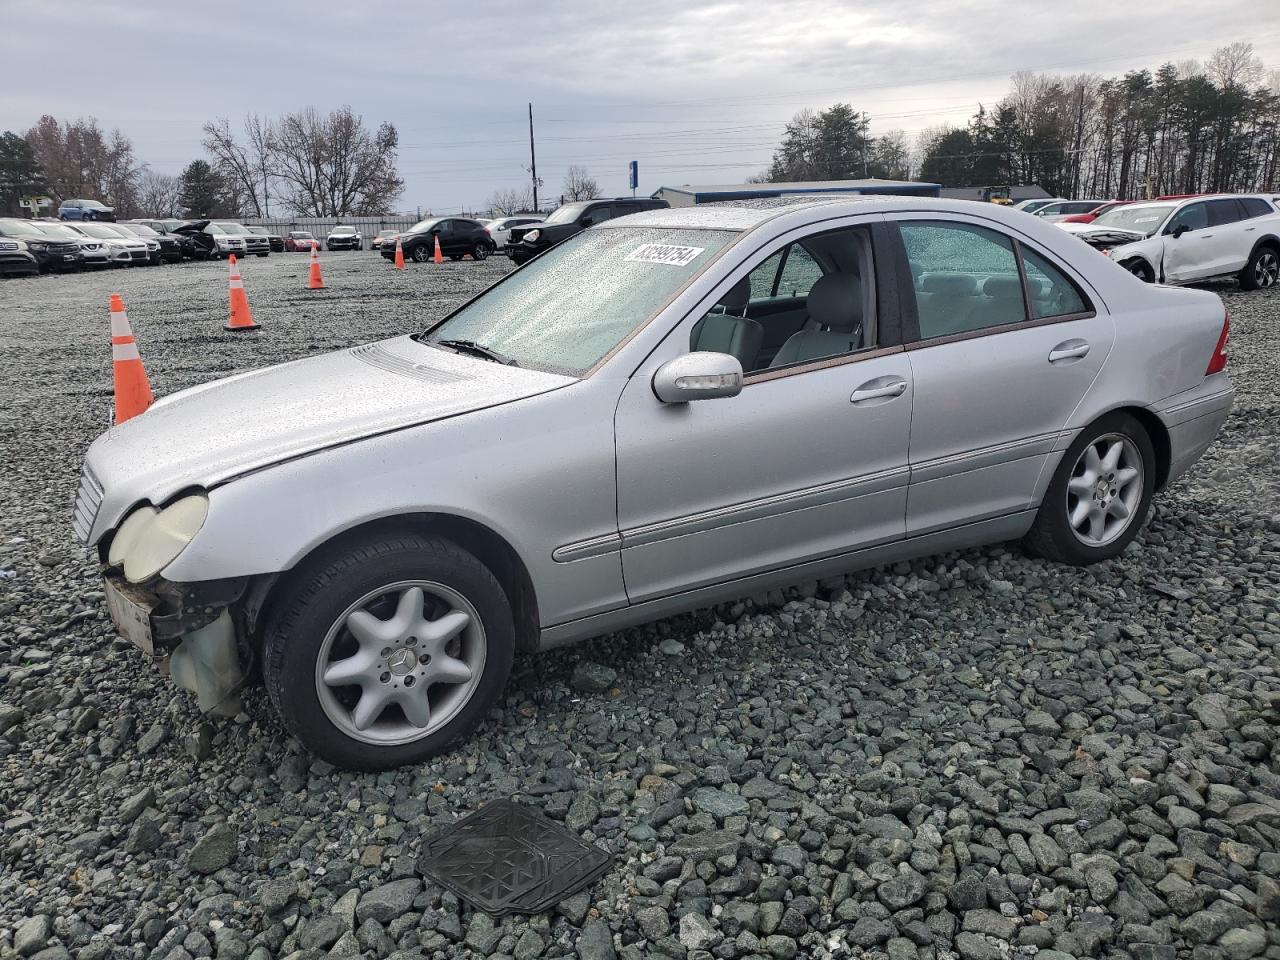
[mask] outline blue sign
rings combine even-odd
[[[630,189],[635,190],[638,186],[638,161],[632,160],[629,164],[629,183]]]

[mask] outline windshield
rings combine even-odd
[[[44,236],[41,231],[31,224],[18,220],[6,220],[0,222],[0,228],[6,235],[13,236],[34,237],[41,240]]]
[[[140,236],[150,238],[159,237],[158,233],[148,226],[141,224],[131,224],[120,224],[120,228],[128,231]]]
[[[557,224],[575,221],[588,206],[587,202],[580,202],[561,205],[543,221],[548,224]]]
[[[337,226],[330,232],[335,235],[349,235],[354,234],[357,232],[354,227],[346,226]]]
[[[58,239],[69,240],[79,240],[83,237],[70,228],[57,224],[40,224],[36,226],[40,232],[49,237]]]
[[[1091,229],[1112,228],[1139,232],[1147,236],[1153,235],[1174,209],[1176,204],[1164,204],[1128,205],[1112,208],[1099,216],[1090,224]]]
[[[581,377],[666,302],[668,298],[708,265],[716,253],[734,238],[735,232],[626,227],[584,232],[544,254],[493,287],[428,332],[426,341],[457,340],[473,342],[526,367]]]
[[[430,218],[421,221],[413,225],[407,232],[420,232],[428,230],[433,226],[440,222],[440,218]]]
[[[265,236],[269,235],[269,232],[267,228],[259,226],[252,226],[247,228],[249,232],[256,235]]]
[[[100,224],[81,223],[75,228],[88,235],[100,239],[124,239],[126,235],[113,229]],[[136,237],[130,237],[130,239],[136,239]]]
[[[292,239],[313,239],[312,235],[308,232],[298,231],[294,231],[289,234]]]
[[[209,226],[214,227],[218,227],[223,233],[235,235],[249,235],[250,231],[245,227],[237,223],[225,222],[218,222]]]

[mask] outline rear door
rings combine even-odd
[[[914,390],[910,451],[911,474],[906,527],[908,536],[1019,512],[1034,506],[1038,482],[1072,414],[1097,375],[1114,341],[1111,316],[1096,312],[1082,281],[1049,255],[995,225],[958,216],[893,214],[913,278],[904,322]]]
[[[1246,232],[1248,226],[1243,205],[1235,198],[1220,198],[1207,201],[1210,233],[1206,238],[1210,243],[1212,275],[1238,272],[1244,268],[1251,250],[1250,234]]]

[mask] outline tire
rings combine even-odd
[[[1239,276],[1239,282],[1242,289],[1249,291],[1268,288],[1276,285],[1280,280],[1280,251],[1268,244],[1259,246],[1252,254]]]
[[[426,761],[474,729],[500,696],[509,674],[515,645],[513,617],[507,595],[490,570],[473,555],[446,538],[403,533],[368,539],[331,553],[303,567],[274,604],[264,634],[263,667],[267,691],[285,726],[313,753],[338,766],[355,770],[385,770]],[[367,623],[392,620],[414,602],[404,598],[416,588],[424,599],[415,616],[407,614],[406,637],[388,640],[385,625],[379,637],[366,634],[366,650],[373,661],[357,667],[368,687],[331,685],[321,672],[355,659],[361,648],[347,624],[353,613]],[[392,699],[359,729],[359,707],[370,690],[416,705],[434,691],[425,728],[412,723]],[[452,640],[413,637],[408,631],[424,629],[423,612],[430,623],[467,621]],[[433,659],[440,670],[456,672],[438,683],[427,680]],[[390,654],[373,647],[401,642]],[[435,655],[420,656],[432,644]]]
[[[1133,259],[1120,264],[1123,268],[1146,283],[1151,283],[1155,282],[1155,277],[1154,272],[1146,262],[1140,259]]]
[[[1107,414],[1085,428],[1063,455],[1024,543],[1033,552],[1046,559],[1081,567],[1118,556],[1139,532],[1149,510],[1154,491],[1156,463],[1152,442],[1144,427],[1128,413]],[[1089,451],[1098,455],[1099,472],[1091,470]],[[1107,455],[1120,448],[1118,463],[1107,464]],[[1137,476],[1118,480],[1130,470],[1138,470]],[[1101,529],[1095,527],[1095,517],[1101,512]],[[1073,514],[1079,522],[1080,529],[1072,523]],[[1122,507],[1126,516],[1118,515]]]
[[[488,245],[481,243],[472,248],[471,255],[474,261],[484,261],[488,256],[490,251]]]
[[[414,247],[410,255],[411,259],[417,263],[425,263],[430,261],[432,256],[433,250],[424,243]]]

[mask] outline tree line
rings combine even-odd
[[[1170,193],[1273,191],[1280,188],[1280,71],[1268,71],[1249,43],[1237,43],[1218,49],[1206,62],[1184,61],[1107,78],[1092,74],[1063,77],[1026,72],[1013,75],[1011,92],[990,108],[981,107],[964,127],[937,127],[924,131],[913,146],[901,130],[871,138],[868,116],[840,103],[822,112],[800,111],[787,126],[770,168],[758,179],[772,181],[879,177],[923,180],[953,187],[1037,184],[1053,195],[1134,198]]]
[[[263,217],[275,212],[307,217],[383,215],[389,212],[405,186],[396,169],[398,133],[390,122],[371,129],[347,106],[326,113],[308,108],[272,119],[250,114],[236,131],[226,117],[203,125],[202,144],[209,158],[193,159],[177,177],[162,173],[137,160],[131,140],[118,129],[105,132],[94,117],[62,121],[46,114],[24,134],[7,131],[0,135],[0,211],[7,215],[20,215],[19,199],[47,195],[56,202],[78,198],[96,199],[115,207],[119,216]]]

